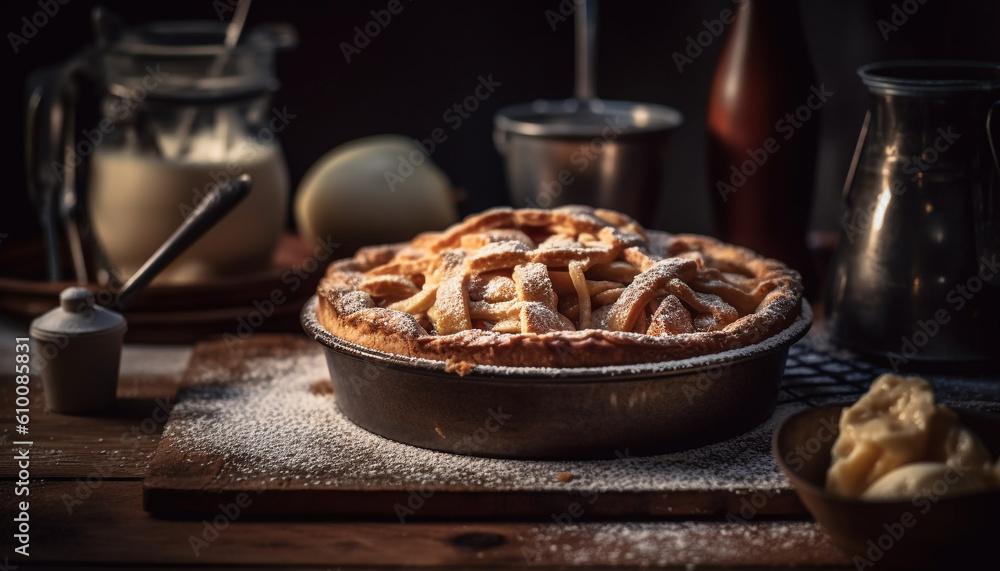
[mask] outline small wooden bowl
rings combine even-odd
[[[844,497],[827,491],[825,487],[827,470],[830,465],[830,451],[839,433],[839,420],[842,409],[851,403],[841,403],[822,406],[797,413],[785,420],[774,433],[773,448],[778,464],[792,483],[801,501],[830,535],[834,543],[848,554],[857,568],[911,566],[922,567],[957,566],[996,559],[997,542],[1000,538],[1000,489],[950,496],[943,495],[947,483],[942,480],[941,486],[933,485],[931,496],[903,501],[875,501]],[[1000,453],[1000,416],[978,411],[955,409],[962,423],[977,434],[996,459]]]

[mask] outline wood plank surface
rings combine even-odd
[[[324,571],[419,566],[431,568],[483,568],[522,569],[527,566],[593,568],[696,564],[700,568],[739,566],[758,568],[819,565],[848,570],[850,561],[829,542],[828,536],[809,519],[768,518],[760,515],[746,522],[676,517],[646,518],[642,521],[601,521],[600,508],[569,514],[570,504],[552,504],[552,514],[528,520],[502,520],[487,512],[466,520],[407,518],[405,525],[394,519],[308,517],[269,519],[254,518],[246,508],[229,520],[221,509],[203,517],[162,519],[143,512],[140,476],[159,437],[160,424],[133,447],[123,447],[108,472],[104,445],[136,426],[142,434],[142,421],[154,414],[156,398],[173,398],[180,380],[175,376],[128,370],[118,389],[124,405],[116,415],[97,417],[59,415],[44,411],[44,398],[36,398],[32,406],[31,433],[40,443],[32,452],[30,493],[31,559],[14,556],[10,546],[0,557],[0,563],[35,569],[147,569],[154,564],[158,569],[207,571],[222,568]],[[11,440],[13,378],[0,376],[0,423]],[[20,498],[6,492],[0,495],[0,535],[11,537]],[[16,474],[11,454],[0,456],[0,475],[11,487]],[[43,396],[41,383],[33,380],[32,395]],[[42,442],[54,442],[48,447],[61,453],[46,454]],[[281,343],[302,343],[286,337]],[[258,500],[248,493],[250,505]]]
[[[220,503],[229,503],[242,493],[255,498],[246,511],[258,516],[373,516],[405,519],[411,517],[512,517],[560,515],[578,509],[593,517],[626,517],[747,514],[804,516],[807,512],[781,476],[775,479],[786,487],[754,489],[746,487],[658,487],[642,477],[629,478],[634,484],[607,483],[612,489],[585,492],[570,486],[551,485],[539,490],[511,476],[498,487],[467,480],[462,483],[432,481],[404,474],[398,482],[374,482],[362,475],[371,469],[363,455],[337,465],[318,482],[297,473],[295,463],[252,472],[236,467],[224,453],[204,453],[191,443],[220,428],[204,424],[204,418],[216,415],[213,403],[200,400],[214,398],[215,390],[207,395],[180,397],[197,400],[197,411],[191,420],[199,425],[193,432],[169,429],[156,450],[145,485],[144,507],[151,512],[190,515],[212,513]],[[222,342],[200,343],[192,357],[184,382],[239,387],[261,377],[260,366],[248,366],[268,357],[319,353],[318,345],[302,336],[258,335],[235,349]],[[350,453],[357,442],[337,431],[329,437],[340,440],[321,442],[326,449],[338,446]],[[226,433],[254,430],[261,420],[240,416],[244,425],[225,425]],[[524,461],[509,460],[503,470],[515,474]],[[448,455],[440,454],[426,462],[447,461]],[[769,436],[762,456],[770,462]],[[250,410],[251,404],[238,402],[233,405]],[[386,440],[385,445],[409,448]],[[216,379],[216,375],[234,375],[230,378]],[[733,448],[732,455],[744,452]],[[170,422],[181,423],[175,416]]]
[[[745,566],[833,565],[848,569],[851,561],[831,544],[827,535],[811,520],[745,522],[664,520],[641,522],[602,522],[583,517],[571,522],[538,521],[412,522],[408,523],[327,519],[320,521],[261,521],[242,513],[225,516],[221,510],[211,517],[193,520],[158,519],[140,510],[141,488],[138,482],[108,481],[95,488],[89,497],[68,510],[62,498],[75,495],[76,482],[32,481],[30,563],[39,564],[75,565],[100,562],[110,566],[183,565],[205,568],[212,565],[259,566],[310,566],[328,570],[367,566],[483,567],[634,566],[696,564],[700,567]],[[15,513],[14,496],[5,493],[0,501],[3,515]],[[11,517],[3,517],[0,532],[6,538],[13,533]],[[12,557],[9,562],[21,565],[24,558]]]
[[[75,478],[98,474],[105,478],[141,478],[146,474],[170,408],[174,400],[180,380],[178,376],[153,377],[132,375],[121,377],[119,384],[118,401],[114,411],[98,416],[64,415],[46,410],[41,378],[35,375],[31,382],[31,399],[27,440],[33,441],[31,475],[40,478]],[[25,438],[14,433],[14,377],[0,375],[0,443],[6,447]],[[9,479],[17,474],[12,454],[2,454],[0,458],[0,478]]]

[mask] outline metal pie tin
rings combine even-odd
[[[464,376],[446,370],[443,362],[401,356],[363,347],[332,335],[315,319],[318,300],[314,295],[305,305],[300,316],[305,332],[323,346],[334,389],[336,406],[355,424],[380,436],[410,445],[452,453],[501,458],[546,459],[606,459],[680,451],[722,441],[744,433],[761,424],[773,413],[789,347],[804,336],[812,324],[812,311],[805,299],[796,320],[783,331],[752,346],[688,359],[606,367],[554,368],[479,366]]]

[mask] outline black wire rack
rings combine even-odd
[[[812,406],[816,406],[824,401],[837,400],[853,400],[865,393],[872,382],[884,369],[854,357],[830,351],[819,344],[810,335],[790,348],[779,396],[778,404],[798,402]]]
[[[886,364],[870,361],[849,350],[836,346],[825,331],[816,329],[790,348],[784,375],[778,397],[778,404],[797,403],[814,406],[833,401],[853,401],[868,391],[872,382],[883,373],[891,372],[923,376],[934,386],[936,398],[942,402],[949,400],[958,403],[975,401],[976,405],[1000,412],[1000,367],[993,365],[982,365],[961,370],[954,365],[937,371],[895,371]]]

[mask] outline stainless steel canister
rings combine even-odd
[[[673,108],[653,104],[593,99],[583,103],[575,99],[543,100],[503,108],[496,114],[494,137],[496,147],[505,158],[507,178],[514,206],[546,208],[570,204],[583,204],[617,210],[632,216],[645,225],[651,225],[655,219],[659,198],[663,195],[667,169],[667,145],[670,133],[683,123],[682,113]]]

